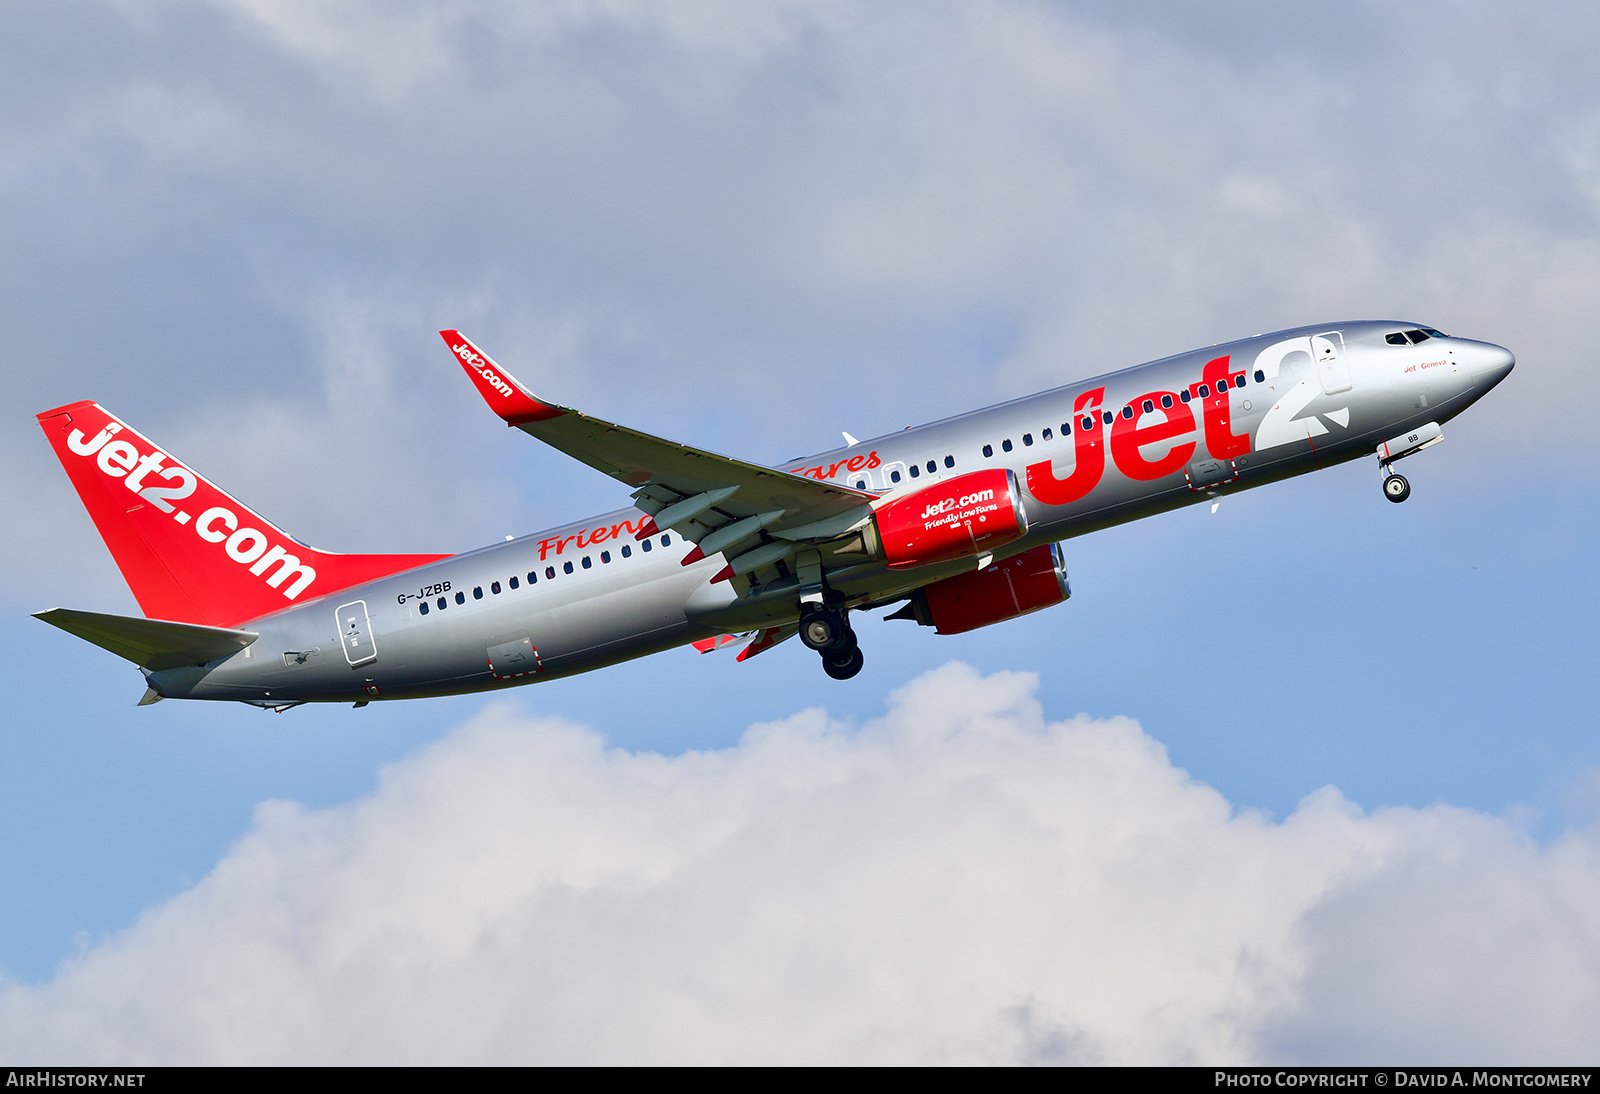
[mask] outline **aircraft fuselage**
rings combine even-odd
[[[1382,442],[1446,422],[1486,393],[1512,369],[1511,354],[1492,344],[1438,335],[1392,345],[1395,333],[1427,329],[1393,322],[1355,322],[1282,331],[1170,357],[777,466],[786,471],[879,493],[907,492],[984,468],[1009,468],[1020,482],[1029,531],[994,554],[999,557],[1372,454]],[[798,613],[797,578],[783,572],[761,584],[711,581],[726,562],[719,554],[682,566],[694,544],[667,530],[637,541],[647,513],[624,509],[439,561],[286,608],[240,625],[261,635],[250,647],[218,662],[147,673],[150,685],[163,696],[280,703],[421,697],[506,687],[586,671],[711,636],[791,623]],[[971,557],[907,570],[864,555],[859,562],[828,569],[827,586],[844,608],[882,604],[975,566]]]

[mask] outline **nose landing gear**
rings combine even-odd
[[[864,658],[844,610],[808,604],[802,611],[798,632],[803,643],[820,654],[825,673],[832,678],[840,680],[849,679],[860,672],[864,664]]]
[[[1396,503],[1404,502],[1409,497],[1411,490],[1409,483],[1404,476],[1391,472],[1384,477],[1382,485],[1384,496],[1390,501]]]
[[[1390,439],[1377,446],[1378,466],[1383,477],[1382,488],[1385,498],[1394,503],[1401,503],[1408,499],[1412,490],[1407,480],[1402,476],[1392,471],[1392,464],[1398,460],[1429,448],[1443,440],[1443,431],[1437,422],[1429,422],[1407,433]]]

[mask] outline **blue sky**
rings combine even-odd
[[[1422,913],[1428,830],[1466,832],[1446,857],[1493,891],[1505,846],[1528,877],[1561,876],[1504,929],[1527,942],[1594,888],[1600,745],[1588,684],[1597,649],[1595,373],[1587,349],[1600,271],[1600,94],[1590,68],[1600,21],[1585,4],[1274,5],[1078,4],[399,5],[80,0],[0,14],[0,310],[9,329],[0,546],[12,575],[0,628],[13,681],[0,742],[0,967],[28,1034],[5,1052],[52,1059],[101,970],[139,955],[159,975],[163,924],[188,915],[223,939],[227,916],[195,913],[279,831],[259,803],[294,800],[325,820],[369,808],[405,828],[380,771],[427,772],[455,747],[485,763],[483,718],[535,738],[563,718],[626,750],[746,762],[750,728],[821,708],[848,732],[935,694],[965,673],[1036,673],[1034,691],[989,719],[1133,719],[1171,764],[1126,768],[1151,787],[1182,771],[1233,810],[1222,845],[1259,813],[1286,840],[1321,823],[1301,800],[1331,785],[1393,852],[1393,898],[1284,905],[1282,937],[1399,937]],[[1404,507],[1383,503],[1372,465],[1351,465],[1067,543],[1074,600],[1020,621],[949,639],[900,623],[861,622],[868,669],[853,682],[829,682],[798,645],[746,662],[682,651],[505,696],[290,711],[175,703],[137,710],[135,670],[26,617],[45,606],[137,611],[31,418],[37,410],[94,397],[300,538],[332,550],[458,551],[622,504],[620,487],[488,420],[433,331],[456,325],[539,392],[664,435],[772,462],[1137,362],[1261,331],[1351,317],[1400,317],[1511,347],[1518,370],[1406,469],[1415,493]],[[1278,1006],[1230,1041],[1077,1014],[1070,989],[1021,979],[995,988],[997,1014],[1045,998],[1066,1040],[1007,1040],[978,1057],[1120,1059],[1364,1057],[1381,1049],[1446,1049],[1442,1024],[1341,1025],[1377,982],[1332,990],[1302,954]],[[294,1058],[294,1040],[216,1045],[197,1035],[144,1044],[105,1035],[122,1057],[203,1059]],[[817,1059],[930,1059],[917,1035],[852,1047],[814,1030],[768,1041],[775,1059],[803,1040]],[[1488,987],[1518,953],[1510,941],[1446,994],[1482,1005],[1458,1027],[1508,1030]],[[1504,1035],[1503,1048],[1567,1058],[1592,1042]],[[1600,937],[1585,919],[1565,963],[1593,968]],[[319,1046],[317,1060],[365,1058],[355,1033]],[[1183,809],[1155,797],[1140,821],[1163,833]],[[925,1015],[919,1035],[966,1028],[954,1011]],[[934,852],[882,836],[887,861]],[[1096,831],[1092,796],[1062,832]],[[1592,973],[1565,1009],[1600,1006]],[[612,785],[615,818],[647,808]],[[1238,869],[1276,861],[1243,840]],[[490,1046],[431,1058],[512,1059]]]

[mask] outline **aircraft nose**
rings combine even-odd
[[[1487,343],[1478,343],[1465,354],[1475,384],[1486,389],[1497,384],[1511,372],[1515,364],[1514,355],[1504,347]]]

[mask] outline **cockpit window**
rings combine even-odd
[[[1413,344],[1419,343],[1431,336],[1419,328],[1405,332],[1407,336]]]
[[[1387,344],[1399,346],[1405,346],[1409,344],[1405,335],[1399,331],[1385,335],[1385,340]]]
[[[1435,338],[1447,338],[1448,336],[1435,329],[1429,328],[1420,328],[1424,333]]]

